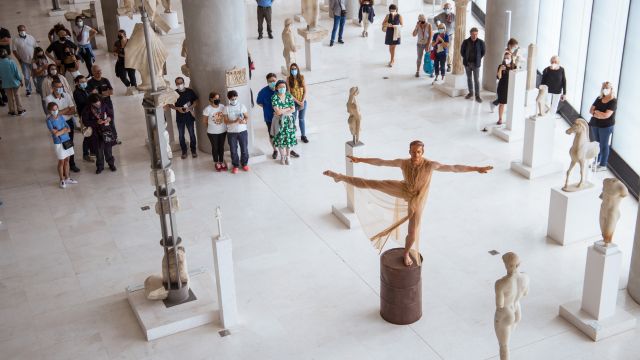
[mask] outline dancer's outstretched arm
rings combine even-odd
[[[403,159],[387,160],[376,158],[360,158],[352,156],[346,156],[354,163],[365,163],[376,166],[400,167],[401,167]]]
[[[449,165],[441,164],[437,162],[433,162],[433,166],[434,170],[444,172],[454,172],[458,173],[465,172],[470,172],[487,173],[494,168],[491,166],[487,166],[481,167],[462,165]]]

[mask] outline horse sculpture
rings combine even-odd
[[[568,185],[569,177],[576,163],[579,163],[580,167],[580,181],[577,185],[574,191],[579,190],[584,186],[586,169],[584,164],[588,161],[597,157],[599,153],[599,146],[598,142],[589,142],[589,131],[588,124],[583,118],[578,118],[570,128],[566,130],[566,135],[574,134],[574,140],[569,152],[571,159],[571,163],[566,175],[564,187],[562,189],[565,191],[571,191]]]

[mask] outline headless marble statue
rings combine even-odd
[[[602,201],[599,217],[600,226],[605,246],[611,244],[616,225],[619,219],[620,215],[619,205],[622,198],[626,197],[629,193],[625,185],[617,179],[613,178],[608,178],[603,180],[603,189],[601,195],[599,196]]]
[[[373,180],[348,176],[327,170],[323,174],[332,178],[337,182],[342,181],[357,188],[377,190],[393,197],[406,201],[409,213],[370,238],[377,250],[382,250],[389,236],[404,223],[408,221],[408,234],[405,240],[404,265],[409,266],[413,265],[412,255],[420,265],[420,255],[413,245],[417,247],[422,214],[429,190],[433,171],[452,172],[473,172],[486,173],[491,170],[492,166],[480,167],[461,165],[446,165],[424,158],[424,145],[421,141],[417,140],[410,143],[409,149],[410,159],[385,160],[377,158],[360,158],[352,156],[347,157],[354,163],[365,163],[376,166],[398,167],[402,170],[403,180]]]
[[[519,300],[528,294],[529,286],[529,279],[528,275],[518,272],[518,268],[520,264],[519,257],[514,252],[510,252],[503,255],[502,258],[508,274],[496,281],[495,285],[496,307],[494,322],[494,327],[500,348],[500,360],[509,360],[509,349],[508,347],[511,334],[515,329],[521,318],[521,310]]]
[[[360,131],[361,115],[356,96],[360,95],[358,87],[351,87],[349,93],[349,98],[347,104],[346,104],[349,115],[348,121],[349,129],[351,133],[353,138],[353,143],[355,147],[360,141]]]
[[[548,86],[546,85],[540,85],[539,87],[539,91],[536,100],[536,106],[537,108],[536,117],[542,117],[546,115],[549,111],[550,107],[547,103],[548,90]]]
[[[314,30],[317,26],[319,18],[319,0],[301,0],[302,15],[306,21],[308,30]]]
[[[140,72],[142,81],[138,88],[145,91],[151,89],[151,77],[147,58],[144,34],[144,28],[142,23],[137,23],[134,28],[133,32],[125,48],[126,53],[125,60],[125,67],[135,69]],[[164,66],[168,55],[168,53],[163,43],[155,32],[149,31],[152,53],[153,66],[155,70],[156,82],[159,88],[165,87],[166,83],[163,77]]]
[[[296,63],[295,55],[296,51],[296,46],[294,34],[292,28],[293,20],[290,18],[286,18],[284,24],[285,26],[282,33],[282,39],[284,47],[283,51],[283,55],[285,59],[287,73],[290,68],[291,63]]]

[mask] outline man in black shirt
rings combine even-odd
[[[6,49],[7,54],[11,54],[11,36],[9,30],[5,28],[0,27],[0,49]],[[5,106],[8,102],[8,98],[3,88],[0,85],[0,106]]]
[[[88,104],[88,99],[90,94],[87,90],[88,85],[86,77],[82,75],[78,75],[74,80],[76,85],[73,95],[74,101],[76,105],[77,115],[78,113],[82,122],[82,114],[85,108]],[[83,141],[83,159],[88,162],[93,162],[90,156],[89,140],[86,136]]]
[[[115,113],[112,101],[110,96],[113,95],[113,88],[110,82],[107,78],[102,77],[102,68],[98,65],[92,65],[92,77],[88,80],[87,85],[87,91],[91,93],[95,93],[100,95],[101,99],[101,103],[107,105],[114,114],[111,119],[111,126],[115,136],[117,138],[117,132],[115,124]],[[121,144],[121,140],[117,140],[116,144]]]
[[[465,67],[467,77],[468,93],[465,97],[466,99],[470,99],[475,96],[476,101],[480,103],[482,102],[480,97],[479,82],[479,71],[481,66],[482,58],[485,54],[486,51],[484,41],[478,38],[478,29],[474,27],[470,31],[470,37],[464,40],[461,46],[460,54],[463,58],[463,63]],[[472,80],[472,75],[473,77],[473,83]]]
[[[176,119],[179,135],[179,140],[182,152],[181,158],[184,159],[187,157],[187,148],[185,138],[185,126],[189,132],[190,142],[190,148],[193,158],[197,158],[196,138],[194,126],[195,121],[194,112],[197,104],[198,98],[197,94],[190,88],[186,88],[184,84],[184,78],[178,76],[175,81],[179,97],[174,105],[170,105],[168,106],[176,111]]]
[[[58,34],[59,40],[53,42],[47,47],[46,51],[46,55],[57,64],[61,72],[62,60],[66,58],[65,49],[70,48],[74,53],[77,49],[77,46],[71,41],[67,38],[68,34],[67,34],[66,30],[59,30]],[[52,52],[54,56],[51,55]]]

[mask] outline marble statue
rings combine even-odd
[[[165,10],[163,11],[166,13],[171,13],[171,0],[161,0],[163,6]]]
[[[118,7],[118,14],[122,15],[126,15],[130,18],[133,18],[133,14],[137,12],[140,7],[144,4],[145,10],[154,28],[158,28],[167,34],[171,29],[170,25],[162,18],[158,12],[158,6],[161,2],[161,0],[123,0],[122,6]],[[165,13],[170,13],[170,0],[162,0],[163,7],[165,8]]]
[[[620,215],[619,206],[622,199],[623,198],[629,195],[628,189],[622,182],[614,178],[608,178],[603,180],[603,189],[601,195],[599,196],[602,201],[599,217],[600,226],[605,246],[611,244],[616,225]]]
[[[152,275],[146,278],[144,284],[145,297],[149,300],[163,300],[167,298],[168,294],[168,290],[164,286],[162,277],[156,275]]]
[[[547,102],[548,92],[548,85],[540,85],[539,88],[538,94],[536,98],[536,109],[537,107],[536,116],[538,117],[542,117],[546,115],[549,111],[550,107]]]
[[[294,34],[292,30],[293,19],[287,18],[284,23],[284,28],[282,34],[282,39],[284,47],[283,51],[283,55],[285,59],[287,75],[291,64],[296,62],[295,56],[296,50],[296,44]]]
[[[125,48],[126,53],[125,60],[125,67],[135,69],[139,71],[141,76],[142,81],[138,88],[142,90],[151,90],[151,78],[147,58],[143,23],[137,23]],[[165,63],[168,57],[168,52],[159,37],[154,31],[149,32],[151,44],[153,52],[152,57],[155,70],[156,82],[159,88],[166,87],[166,82],[163,77],[163,72]]]
[[[357,86],[353,86],[355,87],[350,88],[348,101],[346,105],[347,107],[347,111],[349,114],[348,122],[349,128],[353,138],[353,144],[356,145],[360,142],[360,133],[361,115],[359,107],[356,98],[359,94],[359,90]]]
[[[319,0],[301,0],[302,16],[303,16],[308,27],[308,30],[312,30],[316,28],[319,20],[320,7]]]
[[[570,128],[566,130],[566,135],[574,134],[574,140],[569,152],[571,159],[571,163],[569,168],[566,173],[565,182],[563,190],[568,192],[580,190],[586,186],[586,165],[587,161],[596,158],[599,153],[599,145],[597,141],[589,142],[589,129],[588,124],[583,118],[578,118]],[[576,164],[580,164],[580,182],[574,187],[570,187],[568,184],[570,174]]]
[[[512,252],[508,252],[502,256],[503,261],[508,274],[495,282],[496,309],[494,319],[494,327],[500,348],[500,360],[509,360],[509,341],[512,333],[521,319],[520,299],[528,294],[529,286],[529,279],[528,275],[519,272],[518,269],[520,262],[518,255]]]
[[[385,229],[372,236],[370,239],[378,250],[382,250],[390,235],[404,223],[408,221],[408,233],[405,239],[404,264],[409,267],[413,264],[412,255],[420,266],[420,256],[417,250],[418,246],[421,218],[429,189],[433,171],[450,172],[473,172],[486,173],[491,170],[491,166],[480,167],[461,165],[446,165],[424,158],[424,145],[421,141],[417,140],[410,143],[409,148],[410,159],[385,160],[377,158],[360,158],[352,156],[347,157],[354,163],[364,163],[376,166],[398,167],[402,170],[403,180],[373,180],[349,176],[326,170],[323,174],[332,178],[337,182],[342,181],[357,188],[377,190],[406,203],[407,213]],[[400,211],[397,208],[389,211]]]
[[[190,70],[188,66],[188,54],[187,47],[186,38],[185,38],[182,43],[181,52],[181,57],[185,58],[185,63],[181,66],[181,70],[182,74],[189,78],[191,77],[190,72]]]
[[[178,277],[176,273],[175,256],[175,248],[170,248],[165,256],[163,256],[162,263],[162,277],[164,282],[167,283],[170,281],[172,283],[177,283]],[[189,280],[188,269],[186,260],[186,256],[184,248],[185,247],[179,246],[177,247],[178,259],[178,263],[179,275],[180,281],[184,284],[188,284]],[[169,269],[167,269],[167,259],[168,257]]]

